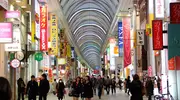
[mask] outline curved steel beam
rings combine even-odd
[[[98,34],[91,33],[89,34],[84,34],[77,39],[75,39],[78,43],[79,41],[79,40],[86,37],[87,36],[91,36],[99,38],[103,44],[103,41],[100,36],[96,35]]]
[[[80,44],[79,45],[80,49],[81,48],[85,45],[85,46],[90,45],[95,45],[95,46],[100,48],[101,46],[98,42],[90,40],[87,40],[87,41]]]
[[[80,48],[80,51],[82,51],[87,48],[97,48],[95,49],[99,50],[101,49],[96,46],[92,45],[86,45],[88,46],[84,46],[83,48]]]
[[[100,26],[96,24],[85,24],[80,26],[73,32],[74,36],[77,32],[79,30],[84,27],[89,26],[94,26],[102,30],[105,35],[106,33],[106,31]]]
[[[108,21],[111,21],[108,15],[104,12],[98,9],[93,9],[85,8],[87,9],[83,9],[79,10],[76,12],[69,18],[68,23],[70,23],[73,18],[78,14],[86,11],[93,11],[98,12],[107,18]]]

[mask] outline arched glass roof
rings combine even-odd
[[[71,36],[73,40],[74,38],[73,42],[75,42],[82,56],[89,64],[93,69],[96,66],[100,66],[101,62],[101,59],[100,52],[107,36],[107,34],[117,11],[116,11],[118,7],[119,3],[119,0],[60,0],[60,4],[62,8],[64,14],[67,20],[71,32]]]

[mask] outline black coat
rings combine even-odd
[[[24,93],[25,91],[25,85],[24,81],[19,79],[17,82],[18,88],[18,92],[20,93]]]
[[[143,85],[141,81],[137,80],[133,80],[131,84],[129,86],[130,91],[132,95],[131,98],[131,100],[143,100],[143,94],[142,96],[143,92],[142,94]]]
[[[38,93],[38,83],[35,81],[29,81],[27,85],[27,91],[29,96],[31,97],[35,97]]]
[[[86,83],[84,85],[84,94],[85,98],[92,98],[93,96],[93,90],[92,83],[90,82]]]
[[[79,96],[81,92],[81,83],[78,83],[78,84],[75,82],[73,82],[72,87],[72,93],[73,97],[79,97]]]
[[[40,95],[46,95],[49,91],[50,87],[49,82],[47,79],[42,80],[40,81],[39,90]]]
[[[59,82],[57,85],[57,94],[58,98],[63,98],[64,96],[64,92],[65,86],[63,82]]]

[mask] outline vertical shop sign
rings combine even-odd
[[[174,3],[170,3],[170,22],[171,24],[175,24],[176,22],[176,24],[179,23],[180,23],[180,2],[176,2]]]
[[[153,20],[152,22],[152,26],[153,30],[152,28],[153,34],[153,50],[162,50],[163,48],[163,38],[162,25],[162,20]]]
[[[164,18],[164,0],[155,0],[155,18]]]
[[[123,33],[122,22],[118,22],[118,40],[119,52],[119,56],[122,56],[123,52]]]
[[[152,66],[148,66],[148,76],[151,77],[152,77]]]
[[[123,36],[124,42],[123,40],[124,44],[124,68],[131,64],[131,52],[130,37],[130,20],[132,19],[128,18],[123,18],[122,21],[123,26],[122,24],[123,28]]]
[[[57,20],[58,20],[56,15],[55,14],[51,14],[51,26],[50,35],[51,49],[51,54],[56,55],[58,54],[58,25]]]
[[[68,43],[67,46],[67,57],[69,57],[70,59],[71,55],[71,47]]]
[[[45,5],[41,6],[40,7],[40,50],[43,51],[47,51],[48,49],[47,33],[47,6]]]
[[[35,25],[35,21],[32,21],[31,24],[31,39],[32,43],[35,43],[35,27],[36,29]]]
[[[120,47],[116,46],[114,48],[114,55],[118,55],[119,53],[119,48]]]
[[[144,45],[144,35],[145,31],[143,30],[138,30],[137,33],[137,45],[141,46]]]

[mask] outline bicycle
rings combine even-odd
[[[156,95],[154,96],[154,100],[174,100],[173,96],[170,94],[169,90],[168,88],[167,94],[162,94]],[[170,86],[169,85],[169,87],[170,87]],[[168,98],[165,98],[166,97]]]

